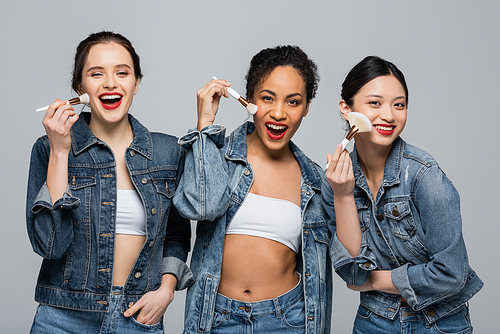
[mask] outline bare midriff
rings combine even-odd
[[[278,242],[265,238],[246,235],[230,234],[225,236],[220,282],[218,292],[223,295],[230,298],[250,302],[274,298],[285,293],[293,288],[298,282],[298,276],[296,272],[296,253],[288,247]]]
[[[124,286],[136,261],[138,255],[147,237],[139,235],[116,234],[115,243],[115,251],[113,279],[113,285],[120,286]]]

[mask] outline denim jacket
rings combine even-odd
[[[331,255],[335,270],[345,282],[359,286],[366,282],[372,270],[391,270],[392,282],[402,295],[397,295],[377,291],[361,292],[361,304],[375,313],[393,320],[401,305],[402,296],[414,311],[422,311],[429,324],[448,314],[466,302],[481,289],[483,282],[469,266],[467,254],[462,234],[459,194],[433,158],[427,153],[405,142],[399,136],[395,141],[386,162],[383,179],[375,201],[369,189],[359,161],[359,157],[355,147],[351,154],[355,183],[354,196],[362,232],[362,242],[360,254],[353,259],[334,233],[332,244]],[[331,224],[335,227],[335,217],[333,205],[333,193],[328,183],[323,182],[324,205],[331,214]]]
[[[90,113],[83,113],[71,129],[72,146],[68,158],[68,185],[65,194],[53,204],[46,184],[47,170],[50,146],[47,136],[39,138],[32,148],[27,195],[27,228],[30,241],[35,252],[43,257],[35,294],[35,301],[53,306],[82,310],[107,311],[112,286],[115,236],[116,204],[117,187],[115,158],[111,149],[103,142],[94,136],[87,124],[90,118]],[[185,262],[190,246],[190,226],[188,221],[182,218],[171,204],[182,168],[183,152],[176,142],[176,138],[168,135],[150,132],[129,114],[134,137],[133,142],[126,150],[125,159],[132,181],[142,200],[146,216],[146,240],[138,256],[124,287],[125,301],[121,310],[128,308],[129,303],[135,303],[144,293],[159,288],[163,272],[173,274],[178,278],[177,289],[184,289],[192,280],[192,275]]]
[[[186,301],[185,328],[183,333],[210,333],[212,324],[216,297],[220,278],[224,241],[227,228],[248,193],[253,181],[252,165],[247,162],[246,136],[254,131],[254,123],[247,122],[234,131],[229,137],[225,139],[225,128],[217,125],[208,126],[201,131],[192,131],[179,139],[179,143],[187,149],[185,168],[174,199],[174,203],[182,216],[198,221],[195,244],[190,267],[197,281],[188,289]],[[328,253],[330,235],[320,193],[323,171],[299,150],[294,144],[290,142],[290,148],[301,169],[302,250],[298,258],[297,271],[301,272],[304,279],[304,290],[306,314],[306,333],[324,334],[330,332],[332,289],[332,276],[331,263]]]

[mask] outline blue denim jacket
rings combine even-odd
[[[36,285],[35,300],[42,303],[65,308],[98,311],[107,311],[112,286],[115,234],[116,205],[116,164],[112,150],[103,142],[94,136],[87,124],[90,118],[90,113],[83,113],[71,129],[72,148],[68,157],[68,186],[65,195],[53,204],[46,184],[47,170],[50,146],[47,136],[39,138],[32,148],[27,195],[27,228],[30,241],[35,252],[44,258]],[[143,202],[147,219],[146,239],[124,287],[125,299],[122,309],[126,309],[130,302],[134,303],[145,293],[160,287],[162,273],[172,273],[178,278],[177,289],[185,288],[194,279],[185,262],[190,246],[190,226],[188,221],[182,218],[171,204],[182,168],[183,154],[174,137],[158,133],[151,133],[134,118],[129,116],[134,136],[133,142],[126,150],[125,158],[131,179]]]
[[[401,296],[378,291],[361,292],[361,304],[373,312],[393,320],[401,305],[401,297],[416,311],[423,311],[429,324],[446,315],[466,302],[481,289],[483,282],[469,266],[466,249],[462,235],[459,194],[435,161],[429,154],[397,138],[386,161],[384,176],[375,203],[360,165],[356,147],[351,154],[356,185],[354,191],[355,200],[362,232],[362,244],[359,256],[353,259],[334,233],[331,251],[332,262],[337,273],[349,284],[360,285],[366,282],[372,269],[392,270],[392,280]],[[335,227],[335,217],[333,205],[333,193],[328,183],[323,182],[324,205],[331,216],[331,226]]]
[[[187,149],[185,168],[174,199],[174,203],[182,215],[190,219],[198,220],[196,239],[191,262],[191,269],[197,280],[188,290],[186,301],[185,328],[183,333],[210,333],[213,318],[215,301],[219,284],[224,240],[227,228],[248,193],[253,181],[253,170],[246,158],[247,153],[246,136],[254,131],[254,123],[247,122],[234,131],[229,137],[225,139],[225,128],[217,125],[208,126],[201,131],[192,131],[179,139],[179,143]],[[297,271],[301,272],[304,279],[304,289],[306,313],[306,333],[324,334],[330,332],[332,289],[332,276],[331,263],[328,253],[330,235],[320,193],[323,171],[299,150],[294,144],[290,142],[290,148],[301,168],[302,251],[298,257]]]

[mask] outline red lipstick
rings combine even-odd
[[[281,139],[285,135],[288,128],[288,126],[282,123],[272,122],[267,122],[265,123],[266,127],[266,130],[269,137],[273,140],[277,140]]]
[[[372,127],[379,133],[386,136],[392,135],[394,132],[395,127],[394,125],[382,124],[377,124]]]
[[[104,93],[99,96],[99,99],[104,109],[109,110],[117,109],[121,104],[122,100],[122,95],[118,93],[111,92],[109,93]]]

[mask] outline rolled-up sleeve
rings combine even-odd
[[[371,251],[369,246],[366,241],[364,232],[359,255],[353,258],[348,251],[338,238],[336,231],[336,223],[333,192],[325,177],[322,181],[322,191],[323,205],[328,215],[328,225],[333,237],[330,242],[330,255],[334,269],[339,276],[347,283],[358,286],[364,284],[368,279],[372,270],[377,269],[377,263],[375,255]]]
[[[195,130],[191,130],[185,135],[179,139],[178,143],[186,149],[186,156],[183,173],[178,186],[174,199],[174,205],[183,217],[193,220],[212,220],[225,213],[229,204],[229,194],[227,190],[227,185],[229,177],[225,157],[224,142],[225,144],[225,127],[218,125],[210,125],[199,131]]]
[[[49,146],[47,138],[40,138],[34,145],[32,151],[31,156],[27,190],[26,215],[27,229],[30,242],[34,251],[45,259],[58,259],[62,258],[73,241],[73,228],[71,216],[73,211],[79,207],[80,203],[80,199],[72,195],[69,186],[63,196],[53,204],[50,195],[46,182],[49,151]]]

